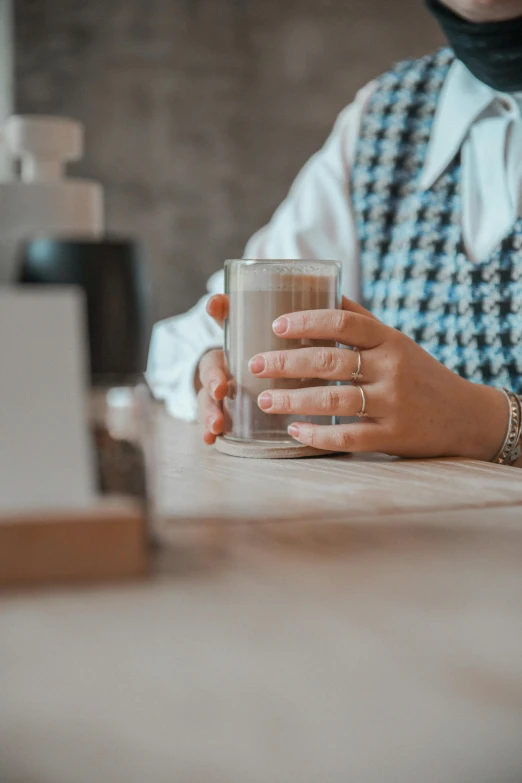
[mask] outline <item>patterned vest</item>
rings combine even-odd
[[[403,331],[450,369],[471,381],[509,388],[522,394],[522,219],[518,221],[485,263],[473,263],[466,257],[462,239],[461,167],[459,154],[430,189],[423,191],[418,185],[429,141],[437,104],[444,81],[454,57],[450,50],[445,49],[432,56],[401,64],[381,78],[364,117],[352,175],[352,193],[360,243],[363,296],[369,309],[385,323]]]

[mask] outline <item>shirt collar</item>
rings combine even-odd
[[[474,122],[499,95],[495,91],[477,79],[458,59],[451,66],[443,86],[436,111],[430,140],[425,161],[420,180],[420,187],[424,190],[430,188],[442,174],[458,152]]]

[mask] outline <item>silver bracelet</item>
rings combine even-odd
[[[507,432],[502,446],[492,462],[498,464],[506,464],[511,465],[521,456],[522,450],[521,438],[522,428],[522,407],[521,402],[518,396],[512,392],[506,389],[502,389],[508,403],[509,411],[509,418]]]

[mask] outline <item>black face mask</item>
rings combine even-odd
[[[499,22],[473,23],[459,16],[437,0],[426,0],[427,6],[437,19],[458,59],[482,82],[500,92],[522,92],[522,17]]]

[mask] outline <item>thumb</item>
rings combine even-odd
[[[219,326],[223,327],[224,321],[228,316],[229,302],[228,296],[223,294],[218,294],[211,297],[208,302],[206,309],[208,314],[217,322]]]

